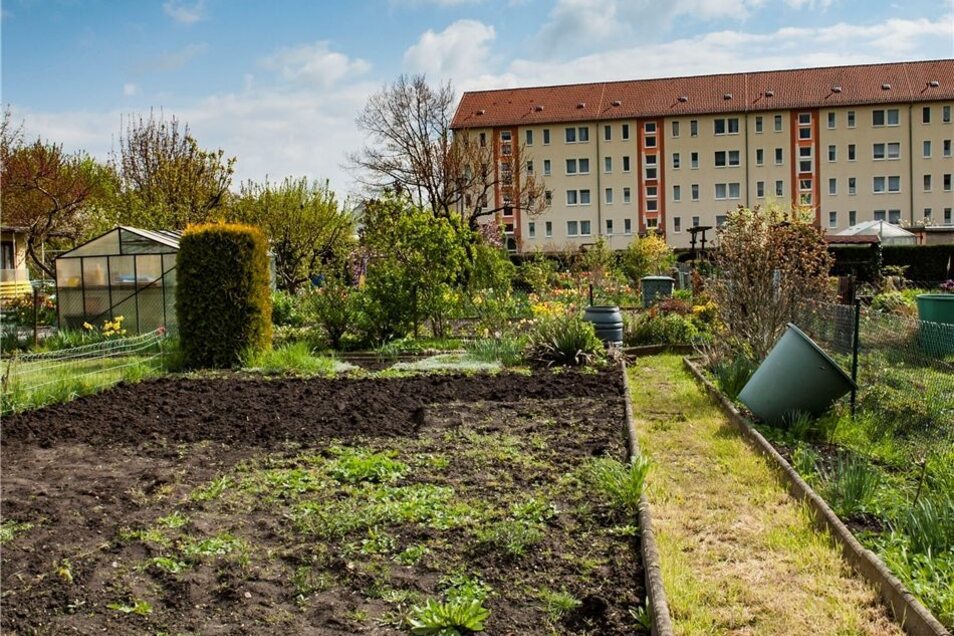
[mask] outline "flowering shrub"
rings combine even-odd
[[[123,326],[124,316],[120,315],[111,320],[105,320],[102,325],[98,330],[95,326],[87,322],[83,322],[83,328],[89,333],[98,332],[105,339],[125,336],[127,332]]]
[[[954,279],[943,282],[939,287],[940,291],[944,293],[954,293]]]
[[[10,299],[3,303],[5,322],[21,326],[33,326],[33,294],[23,294]],[[41,326],[54,325],[57,317],[55,295],[42,295],[38,298],[37,311],[37,324]]]

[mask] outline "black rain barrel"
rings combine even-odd
[[[643,302],[644,307],[649,307],[658,299],[671,297],[675,284],[675,280],[667,276],[646,276],[641,279]]]
[[[623,322],[622,315],[618,306],[590,306],[585,309],[584,319],[594,325],[597,336],[607,345],[622,345],[623,337]]]

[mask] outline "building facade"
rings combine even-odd
[[[883,220],[910,226],[953,227],[954,59],[946,60],[806,69],[469,92],[463,95],[451,127],[459,134],[477,134],[495,144],[495,171],[513,171],[512,161],[521,161],[521,170],[544,179],[546,212],[533,217],[515,207],[502,219],[511,245],[519,251],[572,249],[604,239],[613,249],[624,249],[637,234],[656,228],[676,249],[689,247],[692,226],[718,226],[731,208],[776,202],[809,206],[818,225],[833,233],[866,220]],[[498,202],[508,196],[503,185],[497,192]]]

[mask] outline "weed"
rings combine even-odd
[[[498,338],[488,338],[478,339],[468,343],[467,350],[471,357],[484,362],[498,362],[505,366],[517,366],[524,361],[523,353],[526,345],[526,340],[520,337],[512,336],[505,336]]]
[[[650,609],[647,609],[647,606],[637,606],[639,607],[630,608],[629,613],[638,625],[648,632],[652,630],[652,614]]]
[[[911,548],[916,552],[930,556],[954,551],[954,496],[950,493],[940,493],[927,497],[923,497],[904,514],[897,525],[910,539]]]
[[[67,583],[72,584],[74,580],[72,569],[72,565],[70,561],[64,558],[57,567],[55,571],[57,576]]]
[[[293,374],[310,376],[315,375],[330,376],[350,365],[342,365],[332,358],[314,356],[310,347],[306,342],[296,342],[265,351],[254,351],[243,356],[243,365],[246,369],[259,371],[269,374]]]
[[[458,572],[441,580],[441,584],[444,588],[445,594],[449,599],[463,599],[467,600],[476,599],[482,602],[493,592],[493,589],[479,578]]]
[[[107,608],[126,614],[135,614],[141,616],[146,616],[152,612],[152,608],[151,604],[144,600],[134,599],[131,605],[123,603],[111,603],[107,605]]]
[[[408,547],[394,557],[397,562],[406,565],[413,565],[419,562],[429,551],[426,546],[419,544]]]
[[[337,457],[329,464],[331,477],[340,482],[355,483],[364,481],[376,483],[392,482],[401,477],[407,470],[407,465],[393,459],[395,453],[376,453],[358,448],[336,447],[330,450]]]
[[[7,520],[0,523],[0,545],[4,544],[14,539],[17,535],[27,531],[32,528],[32,523],[18,522],[10,520]]]
[[[854,455],[841,455],[832,470],[824,472],[825,482],[823,490],[828,501],[840,516],[850,518],[872,510],[875,497],[881,482],[881,473],[864,460]]]
[[[490,615],[490,611],[483,606],[482,600],[459,597],[444,602],[428,599],[423,606],[413,606],[408,621],[413,634],[420,636],[461,636],[483,630],[485,622]]]
[[[180,528],[189,523],[189,518],[176,510],[167,516],[156,519],[156,523],[161,526],[172,529]]]
[[[225,490],[234,485],[230,477],[224,475],[212,481],[204,487],[198,488],[191,493],[190,498],[194,501],[207,501],[217,499]]]
[[[395,546],[394,538],[390,535],[376,527],[372,527],[368,529],[368,537],[364,539],[360,542],[360,553],[365,555],[380,554],[384,554],[393,551]]]
[[[525,501],[512,504],[510,508],[511,515],[516,519],[524,521],[529,523],[542,524],[554,516],[557,512],[556,507],[550,502],[534,497]]]
[[[200,540],[192,539],[185,543],[182,550],[185,556],[193,559],[200,558],[224,556],[246,548],[245,543],[240,539],[228,533],[222,533],[212,537]]]
[[[820,456],[812,448],[802,444],[798,444],[792,454],[792,466],[806,482],[813,483],[817,480],[817,473]]]
[[[160,528],[148,528],[150,529],[138,530],[121,529],[118,534],[118,538],[122,541],[139,541],[143,543],[153,544],[161,548],[167,548],[172,545],[172,541]]]
[[[737,355],[730,360],[717,362],[712,368],[712,372],[721,391],[732,400],[736,399],[754,372],[756,366],[748,357]]]
[[[300,602],[315,592],[325,590],[330,588],[335,584],[332,575],[327,572],[317,572],[308,564],[297,567],[292,577],[292,582],[296,592],[296,597]]]
[[[814,417],[809,413],[801,411],[794,411],[783,417],[783,423],[793,437],[798,440],[827,442],[831,440],[838,422],[838,417],[825,416],[818,418]]]
[[[189,568],[189,563],[169,557],[159,556],[161,557],[155,557],[148,562],[148,565],[153,566],[159,569],[172,574],[177,574]]]
[[[528,548],[543,540],[544,534],[539,525],[521,520],[504,520],[493,523],[487,527],[478,529],[476,533],[477,540],[481,543],[498,548],[511,557],[520,557],[525,555]]]
[[[610,457],[593,458],[584,467],[585,478],[600,496],[616,509],[629,514],[637,514],[645,482],[651,463],[649,459],[640,455],[635,457],[627,464]]]
[[[546,589],[542,589],[539,593],[539,598],[543,601],[545,610],[552,621],[558,621],[581,605],[581,601],[565,590],[557,591]]]

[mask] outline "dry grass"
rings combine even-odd
[[[638,359],[630,369],[636,423],[643,452],[654,461],[647,492],[652,503],[664,580],[677,634],[842,635],[902,634],[879,602],[876,592],[854,576],[827,535],[814,530],[805,508],[790,497],[764,460],[753,451],[684,370],[680,358],[672,355]]]

